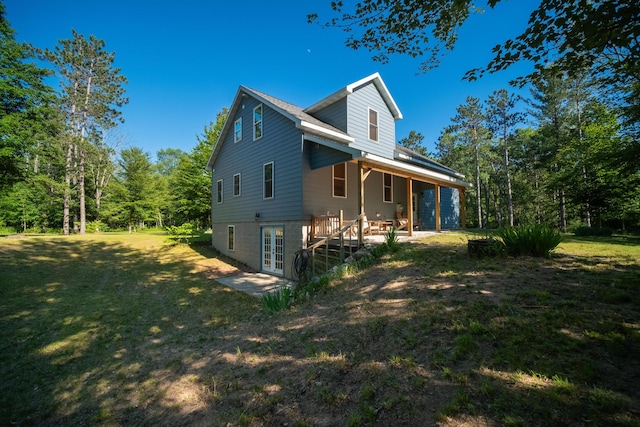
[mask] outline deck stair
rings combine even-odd
[[[310,254],[310,269],[311,277],[325,273],[335,266],[343,263],[346,258],[354,253],[360,248],[361,244],[358,237],[357,228],[360,220],[360,216],[354,220],[350,221],[344,221],[342,210],[338,216],[331,216],[313,217],[312,220],[311,234],[307,243],[307,250]]]

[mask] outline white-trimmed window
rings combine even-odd
[[[241,174],[235,174],[233,177],[233,197],[237,197],[241,195]]]
[[[263,165],[263,199],[270,199],[274,197],[274,162],[270,162]]]
[[[394,202],[393,201],[393,175],[387,173],[383,173],[383,202],[390,203]]]
[[[217,197],[216,199],[218,204],[224,203],[223,202],[223,180],[218,180],[217,183],[217,192],[216,190]]]
[[[378,112],[370,108],[368,110],[369,136],[369,140],[378,142]]]
[[[239,118],[235,121],[234,126],[234,142],[240,142],[242,139],[242,118]]]
[[[346,162],[341,164],[337,164],[332,167],[332,177],[333,197],[347,198],[347,166]]]
[[[234,251],[235,249],[235,226],[233,225],[229,225],[228,228],[228,250],[230,251]]]
[[[260,104],[253,109],[253,139],[256,140],[262,137],[263,133],[263,106],[264,105]]]

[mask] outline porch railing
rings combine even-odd
[[[311,240],[313,243],[308,246],[307,249],[311,256],[311,275],[314,276],[321,263],[324,267],[324,272],[328,271],[332,266],[343,263],[346,257],[347,247],[349,256],[359,248],[359,244],[357,228],[360,220],[363,215],[359,215],[356,219],[349,221],[343,220],[343,213],[341,210],[339,216],[330,216],[312,217],[311,230]],[[313,242],[316,238],[320,240]]]

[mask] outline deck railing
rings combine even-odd
[[[313,243],[307,247],[307,251],[311,254],[311,271],[312,277],[315,276],[320,253],[317,249],[324,248],[322,259],[324,267],[324,272],[328,271],[332,266],[344,262],[348,248],[349,257],[359,246],[358,235],[357,228],[362,214],[355,219],[350,221],[343,220],[343,213],[341,210],[339,216],[328,216],[312,217],[311,232],[311,240]],[[338,247],[338,256],[331,255],[331,246],[336,244],[337,241]],[[316,238],[321,240],[313,242]]]

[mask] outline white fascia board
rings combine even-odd
[[[315,133],[319,133],[327,136],[333,139],[337,139],[343,141],[347,143],[351,143],[355,141],[353,137],[327,129],[323,127],[307,122],[303,120],[299,120],[297,127],[303,130]]]
[[[369,153],[364,153],[363,160],[379,165],[388,167],[392,169],[396,169],[401,172],[403,171],[412,175],[422,176],[426,178],[430,178],[437,181],[454,184],[461,187],[472,188],[472,184],[454,177],[441,173],[424,168],[400,162]]]

